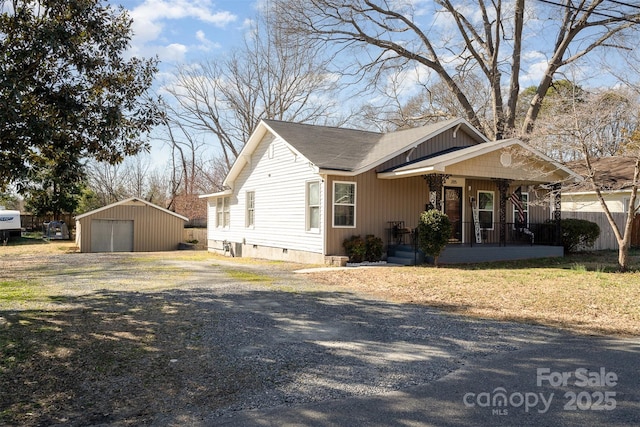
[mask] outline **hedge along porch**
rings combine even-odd
[[[184,224],[189,219],[142,199],[134,198],[129,198],[86,213],[76,217],[76,242],[82,252],[150,252],[176,250],[183,239]]]
[[[538,193],[529,189],[573,178],[572,172],[532,149],[519,140],[490,142],[464,119],[453,119],[418,128],[383,134],[375,132],[265,120],[261,122],[243,149],[224,181],[225,191],[203,196],[208,199],[208,250],[247,256],[320,263],[344,256],[343,240],[355,235],[374,235],[386,240],[391,222],[403,221],[406,228],[415,228],[420,214],[431,200],[437,202],[454,193],[459,197],[461,225],[472,218],[471,210],[462,201],[484,189],[482,218],[486,222],[498,222],[498,195],[508,194],[508,189],[500,193],[496,185],[524,185],[532,198]],[[527,166],[507,164],[506,158],[519,150],[526,152]],[[548,206],[538,213],[529,202],[527,215],[552,217]],[[439,187],[429,186],[429,176],[447,177]],[[469,242],[470,233],[461,229],[458,236],[461,242]],[[493,204],[487,205],[488,192],[493,192]],[[445,202],[439,208],[451,211]]]

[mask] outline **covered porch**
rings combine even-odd
[[[483,262],[502,261],[536,258],[560,257],[564,255],[563,246],[557,243],[559,230],[553,222],[541,224],[529,224],[529,229],[534,231],[530,234],[526,234],[519,230],[514,223],[506,223],[506,237],[504,241],[500,241],[499,233],[494,230],[484,235],[484,240],[474,243],[473,239],[467,242],[458,241],[452,238],[439,257],[439,263],[444,264],[479,263]],[[416,230],[405,229],[404,233],[399,234],[390,229],[387,242],[387,262],[392,264],[407,265],[414,265],[430,262],[429,258],[422,253],[418,247]],[[474,223],[464,223],[463,227],[470,230],[474,227]],[[499,228],[497,223],[495,229]]]
[[[440,153],[378,173],[378,178],[393,180],[418,176],[423,178],[428,189],[425,210],[436,209],[448,215],[453,227],[450,243],[440,256],[439,263],[465,263],[563,256],[560,235],[560,182],[574,178],[571,171],[536,152],[517,140],[486,143],[477,146]],[[400,232],[390,227],[388,233],[388,262],[407,265],[423,262],[424,256],[417,251],[415,229],[406,227]]]

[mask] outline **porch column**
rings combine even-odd
[[[510,180],[504,179],[497,179],[496,182],[499,192],[499,246],[506,246],[506,229],[507,201],[508,197],[507,194],[510,184]]]
[[[442,198],[443,188],[446,181],[449,177],[449,175],[443,174],[430,174],[428,175],[423,175],[423,178],[427,181],[429,188],[429,199],[428,204],[433,204],[435,209],[442,212]]]
[[[556,245],[562,245],[561,234],[561,183],[556,183],[552,185],[553,205],[553,220],[555,224],[555,238],[554,240]]]

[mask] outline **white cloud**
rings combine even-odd
[[[225,11],[214,12],[212,3],[208,0],[146,0],[144,3],[136,7],[131,11],[131,15],[134,20],[138,20],[150,22],[154,22],[158,20],[191,18],[210,23],[222,28],[228,24],[237,20],[237,16],[231,12]]]
[[[538,84],[545,73],[548,63],[547,57],[541,51],[530,51],[524,53],[522,57],[522,65],[523,72],[520,79],[523,86],[535,85]]]
[[[206,35],[203,30],[198,30],[195,34],[196,40],[200,42],[196,47],[198,50],[207,52],[213,49],[217,49],[221,48],[221,45],[208,39]]]
[[[166,61],[171,62],[183,62],[185,58],[186,53],[188,49],[185,45],[177,43],[173,43],[159,48],[158,53],[161,58]]]
[[[188,50],[187,45],[171,40],[171,34],[168,34],[171,21],[179,21],[193,20],[213,25],[218,28],[223,28],[238,19],[236,15],[228,11],[216,10],[211,0],[146,0],[128,12],[133,20],[132,29],[133,33],[131,55],[159,56],[162,61],[183,61]],[[196,38],[200,43],[196,48],[200,50],[208,50],[218,45],[207,40],[203,31],[197,31]]]

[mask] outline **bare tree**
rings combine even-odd
[[[121,163],[113,165],[106,162],[91,161],[86,165],[87,175],[87,186],[96,194],[98,205],[103,206],[131,197],[137,197],[162,206],[166,206],[166,172],[162,171],[157,167],[152,167],[152,160],[149,154],[143,153],[126,159]]]
[[[110,164],[106,162],[101,162],[93,160],[88,163],[86,167],[88,183],[88,187],[95,192],[100,205],[103,206],[113,203],[128,197],[126,189],[128,178],[123,164]]]
[[[384,75],[384,70],[418,65],[431,70],[454,97],[465,117],[475,126],[496,140],[515,131],[520,89],[521,71],[526,38],[542,32],[556,34],[547,55],[547,65],[528,106],[520,131],[524,135],[532,131],[544,98],[554,78],[563,67],[579,61],[596,49],[633,48],[637,37],[630,37],[640,25],[640,10],[631,3],[596,0],[571,1],[567,0],[528,2],[517,0],[506,2],[499,0],[437,0],[429,2],[374,0],[273,0],[279,24],[290,34],[296,34],[308,41],[311,51],[327,45],[335,51],[351,54],[349,65],[355,65],[360,73],[370,73],[377,77]],[[469,93],[460,83],[472,74],[480,77],[490,92],[491,102],[490,117],[482,118]],[[547,14],[545,28],[529,24],[527,16]],[[434,10],[415,10],[426,5],[435,5]]]
[[[564,111],[556,114],[552,111],[546,113],[546,118],[540,118],[532,142],[547,146],[554,145],[556,152],[572,154],[577,160],[575,170],[581,173],[585,180],[587,190],[594,191],[615,236],[619,247],[618,258],[619,268],[623,271],[628,270],[630,244],[633,221],[638,209],[636,205],[637,190],[640,185],[640,124],[638,95],[627,90],[610,90],[592,94],[579,102],[571,102],[565,99],[562,103]],[[634,168],[633,178],[625,182],[611,182],[605,178],[606,172],[597,166],[599,159],[613,155],[621,156],[620,161],[630,162]],[[623,228],[619,229],[608,205],[605,200],[605,193],[623,188],[631,192],[629,207]]]
[[[365,123],[372,125],[382,131],[388,131],[421,126],[446,119],[462,117],[465,115],[456,100],[447,90],[442,82],[431,83],[415,79],[420,88],[418,92],[409,91],[413,95],[406,97],[406,73],[391,73],[386,79],[386,86],[379,88],[374,88],[378,100],[383,100],[375,104],[367,103],[362,107],[359,115]],[[465,75],[465,80],[458,83],[464,88],[484,127],[492,125],[484,120],[491,116],[490,95],[482,81],[474,75]]]
[[[229,56],[211,59],[201,63],[182,66],[178,69],[175,82],[166,88],[177,103],[172,112],[172,124],[177,124],[183,135],[192,142],[204,134],[213,136],[217,141],[217,148],[228,170],[260,120],[264,118],[305,122],[326,122],[336,102],[333,94],[337,86],[337,80],[326,71],[326,64],[315,53],[297,45],[265,22],[269,20],[259,20],[255,27],[246,38],[244,46]]]

